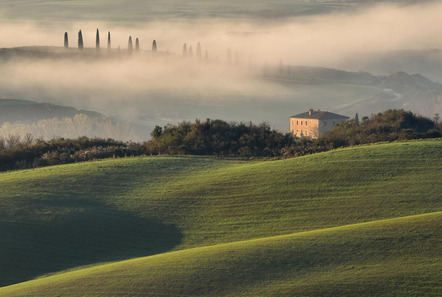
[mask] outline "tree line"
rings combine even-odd
[[[437,122],[421,116],[416,115],[409,111],[399,110],[389,110],[369,117],[364,117],[361,121],[353,119],[336,126],[330,131],[318,139],[302,138],[297,138],[290,134],[284,134],[276,130],[272,130],[268,124],[264,123],[258,125],[233,122],[229,123],[219,120],[209,120],[203,121],[197,120],[193,123],[183,122],[177,125],[168,125],[164,127],[156,126],[151,135],[152,139],[144,144],[150,154],[181,154],[226,156],[231,155],[236,156],[286,158],[330,150],[341,147],[377,142],[441,137],[442,126]]]
[[[288,158],[326,151],[337,148],[369,143],[426,138],[439,138],[442,134],[442,124],[438,122],[438,116],[433,120],[402,110],[389,110],[369,117],[365,117],[360,121],[353,119],[336,126],[329,132],[319,139],[297,138],[290,134],[272,130],[267,122],[261,124],[230,122],[208,119],[203,121],[199,120],[192,122],[185,121],[175,125],[168,124],[164,127],[156,126],[150,134],[152,139],[143,143],[124,142],[108,139],[82,137],[75,139],[55,139],[48,141],[35,139],[29,134],[24,137],[13,136],[5,137],[0,137],[0,171],[30,168],[108,158],[116,158],[147,155],[206,155],[222,157],[237,157]]]

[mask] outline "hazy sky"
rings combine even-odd
[[[0,63],[0,85],[3,97],[14,96],[96,110],[137,120],[161,124],[186,119],[214,117],[232,120],[268,121],[277,128],[284,129],[286,117],[311,107],[334,110],[347,99],[343,97],[340,102],[307,102],[315,97],[335,96],[327,88],[323,95],[309,88],[283,85],[257,79],[265,64],[277,65],[281,59],[284,64],[318,66],[362,71],[357,62],[367,56],[373,57],[397,50],[442,49],[442,3],[438,1],[419,1],[419,5],[398,3],[361,5],[357,4],[317,4],[300,1],[225,1],[221,2],[193,1],[143,1],[139,0],[121,1],[82,1],[0,1],[0,48],[24,46],[62,46],[64,31],[69,33],[71,47],[76,47],[78,30],[83,29],[85,47],[95,47],[95,32],[99,27],[103,47],[106,42],[107,31],[112,31],[112,47],[120,46],[125,53],[129,36],[140,38],[141,48],[150,50],[152,39],[157,40],[160,52],[169,51],[171,58],[151,59],[151,55],[144,53],[137,58],[88,61],[35,59],[14,59]],[[195,60],[179,58],[184,43],[196,53],[197,42],[201,43],[203,54],[207,49],[210,63],[199,63]],[[238,56],[239,66],[228,65],[227,56],[229,48],[233,59]],[[373,95],[371,90],[364,90],[362,95],[351,95],[360,100]],[[286,111],[291,105],[294,111]],[[270,111],[271,103],[276,107]]]

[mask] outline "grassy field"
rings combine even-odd
[[[440,227],[442,223],[442,212],[435,213],[298,233],[294,234],[179,251],[89,268],[48,277],[0,289],[1,296],[57,296],[61,295],[78,296],[355,296],[440,296],[442,289],[440,285],[440,264],[442,249],[440,245]]]
[[[315,291],[321,296],[331,292],[340,296],[358,294],[390,296],[440,294],[440,249],[437,244],[440,239],[441,200],[442,156],[442,140],[428,140],[357,147],[281,161],[242,161],[197,157],[148,157],[99,161],[0,174],[0,285],[4,286],[28,280],[46,274],[87,265],[155,255],[54,276],[0,289],[0,295],[37,295],[54,294],[64,287],[79,295],[157,294],[210,295],[312,295]]]

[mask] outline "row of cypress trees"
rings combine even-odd
[[[79,30],[78,35],[78,49],[83,49],[84,47],[83,37],[82,32],[83,31]],[[100,36],[99,29],[97,29],[96,34],[96,49],[99,50],[100,48]],[[69,48],[69,39],[68,34],[66,31],[64,34],[64,46],[65,48]],[[133,51],[133,43],[132,38],[133,37],[129,36],[128,45],[128,51],[131,52]],[[111,34],[108,30],[107,48],[109,51],[112,47],[111,40]],[[136,38],[135,45],[135,49],[136,51],[140,50],[140,45],[139,38]],[[152,45],[152,51],[155,52],[157,51],[157,44],[156,40],[153,40]]]

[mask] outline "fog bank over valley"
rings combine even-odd
[[[85,14],[84,19],[70,20],[71,16],[46,23],[31,17],[26,11],[32,6],[29,2],[17,19],[13,21],[8,17],[15,10],[12,6],[2,12],[4,16],[0,31],[0,81],[0,97],[7,99],[23,99],[50,103],[98,112],[131,126],[131,131],[105,137],[127,138],[138,141],[146,139],[154,126],[194,119],[219,118],[229,121],[266,121],[274,128],[288,132],[288,117],[311,108],[334,111],[353,117],[356,111],[362,116],[392,108],[404,108],[430,117],[436,112],[442,112],[442,67],[442,4],[434,2],[414,5],[390,4],[386,5],[349,6],[345,9],[323,5],[324,11],[310,11],[303,14],[290,10],[279,18],[261,15],[257,10],[248,15],[229,17],[225,14],[210,17],[203,13],[194,17],[155,17],[152,11],[145,20],[135,13],[134,22],[111,21],[113,9],[106,15],[102,12],[95,12],[99,17],[93,21],[93,13]],[[78,32],[81,28],[85,47],[82,51],[77,48]],[[63,36],[66,31],[69,37],[69,49],[63,49]],[[97,27],[100,31],[100,50],[95,49]],[[128,36],[132,36],[133,48],[131,55],[128,51]],[[111,51],[107,49],[107,31],[111,32]],[[152,52],[152,40],[157,42],[158,52]],[[140,38],[140,51],[135,50],[136,38]],[[111,1],[109,5],[118,6],[119,1]],[[287,3],[280,2],[280,12]],[[98,1],[96,8],[105,3]],[[186,43],[186,54],[182,51]],[[222,11],[218,6],[214,11]]]

